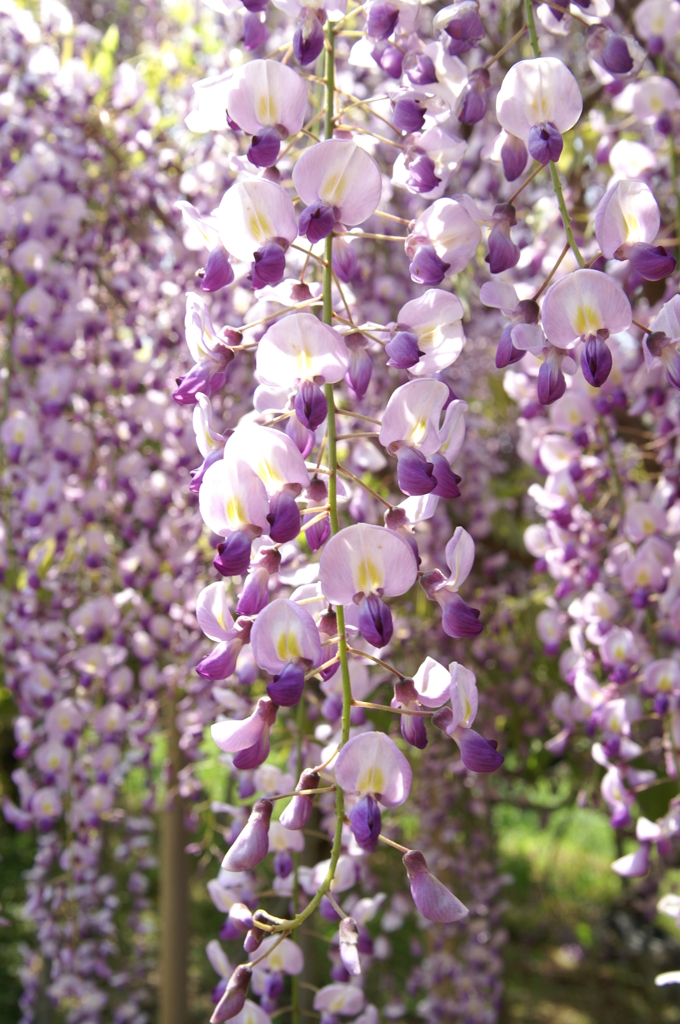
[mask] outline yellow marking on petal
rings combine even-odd
[[[279,635],[276,645],[277,656],[283,661],[287,661],[302,656],[297,637],[293,631]]]
[[[260,97],[257,103],[257,115],[258,119],[263,126],[273,123],[272,118],[272,114],[269,94],[266,93]]]
[[[636,575],[636,581],[639,586],[647,586],[650,582],[650,574],[648,569],[644,568],[640,568]]]
[[[256,241],[263,242],[272,237],[274,233],[271,225],[263,214],[252,209],[249,214],[248,228],[251,234]]]
[[[271,463],[262,457],[255,469],[255,471],[262,481],[268,491],[279,490],[282,485],[286,483],[283,477],[278,474]]]
[[[230,525],[240,525],[243,521],[243,509],[239,497],[235,495],[230,498],[226,505],[225,512],[227,520]]]
[[[633,211],[623,211],[624,220],[628,237],[639,234],[641,229],[639,220],[637,216]]]
[[[378,567],[368,557],[364,557],[358,566],[356,575],[357,587],[357,592],[362,592],[366,594],[376,591],[383,586],[384,581],[383,576]]]
[[[587,304],[583,304],[578,307],[575,314],[574,323],[579,335],[582,336],[593,334],[603,326],[597,310]]]
[[[375,764],[370,767],[364,769],[359,776],[357,783],[356,790],[361,796],[369,794],[382,794],[385,789],[385,778],[382,769],[379,765]]]
[[[311,373],[312,363],[312,355],[303,344],[303,346],[300,351],[295,355],[295,363],[300,379],[310,379],[312,375]],[[293,350],[295,353],[295,346],[293,346]]]

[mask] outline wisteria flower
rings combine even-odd
[[[293,168],[293,182],[301,198],[307,205],[300,218],[300,233],[305,234],[314,242],[329,235],[337,221],[346,226],[359,225],[374,213],[379,203],[382,190],[382,177],[378,166],[373,157],[353,141],[341,139],[329,139],[305,150]]]
[[[560,59],[549,57],[540,57],[515,63],[506,74],[497,97],[497,116],[500,124],[508,133],[521,139],[526,143],[531,156],[542,164],[559,160],[563,146],[562,134],[577,122],[581,114],[583,103],[578,83],[571,72]]]
[[[407,541],[394,531],[382,527],[365,524],[355,524],[342,530],[328,541],[321,556],[319,575],[323,595],[332,603],[346,605],[354,603],[359,605],[358,629],[366,639],[376,647],[384,647],[391,638],[393,629],[391,613],[383,598],[401,595],[410,589],[417,577],[417,562]]]
[[[443,610],[442,623],[445,633],[455,638],[476,636],[481,632],[483,627],[479,620],[479,611],[470,607],[460,598],[458,591],[471,571],[474,562],[475,546],[472,537],[461,527],[457,527],[446,548],[446,560],[451,573],[448,580],[438,568],[425,574],[421,577],[421,584],[430,599],[436,601]]]
[[[464,313],[462,304],[456,296],[442,289],[430,289],[421,296],[406,303],[399,311],[397,323],[392,329],[390,340],[386,347],[389,365],[408,370],[413,376],[428,376],[438,372],[450,365],[457,359],[465,344],[465,338],[462,322]]]
[[[278,284],[285,275],[285,252],[288,246],[299,235],[294,206],[287,192],[279,185],[265,179],[256,180],[236,182],[225,193],[215,213],[218,230],[224,248],[240,261],[252,262],[252,281],[255,288]]]
[[[680,389],[680,296],[676,295],[662,306],[661,310],[650,324],[650,333],[646,335],[643,344],[646,365],[648,370],[658,363],[663,364],[668,382],[675,388]]]
[[[676,262],[663,246],[656,246],[652,244],[657,236],[660,225],[660,216],[657,203],[650,189],[644,182],[625,179],[615,183],[607,192],[598,205],[595,221],[596,236],[603,254],[608,259],[629,259],[641,276],[649,280],[661,280],[673,272]]]
[[[581,365],[585,379],[594,387],[600,387],[606,380],[612,368],[612,355],[606,343],[610,335],[626,330],[632,324],[632,312],[630,302],[618,283],[606,275],[594,270],[580,269],[562,279],[548,289],[542,308],[541,317],[546,337],[558,349],[569,349],[580,341],[584,342],[581,358]]]
[[[358,799],[350,815],[350,826],[357,842],[364,849],[373,850],[377,844],[381,826],[380,802],[387,807],[397,807],[408,799],[412,780],[412,773],[409,763],[390,738],[380,732],[367,732],[354,737],[341,749],[334,767],[336,782],[345,793],[354,794]]]
[[[254,657],[258,666],[274,675],[274,681],[267,686],[268,695],[279,705],[292,706],[297,704],[304,688],[305,669],[322,661],[322,649],[318,630],[313,618],[306,608],[291,600],[279,599],[270,604],[258,614],[253,625],[250,638]]]
[[[406,253],[412,261],[410,267],[412,279],[418,283],[430,286],[439,285],[447,274],[455,275],[466,267],[475,253],[481,237],[479,222],[481,218],[473,200],[466,196],[460,196],[454,199],[437,199],[417,218],[405,244]]]
[[[303,125],[308,101],[307,88],[304,80],[293,69],[278,61],[268,60],[254,60],[246,63],[235,71],[228,82],[226,94],[226,113],[232,125],[254,137],[247,154],[248,160],[256,166],[265,167],[273,165],[278,158],[281,140],[287,136],[297,134]]]

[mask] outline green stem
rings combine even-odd
[[[556,164],[551,161],[550,168],[553,187],[558,203],[568,241],[580,268],[584,268],[585,261],[575,240],[571,224],[571,219],[567,209]],[[525,14],[532,48],[535,58],[542,57],[535,22],[532,0],[524,0]]]
[[[344,818],[344,793],[338,786],[336,793],[336,824],[328,872],[318,891],[307,906],[290,920],[280,922],[270,930],[274,932],[291,931],[298,927],[314,912],[323,897],[329,890],[335,874],[342,847],[342,833]],[[336,411],[333,385],[326,382],[324,390],[328,408],[327,423],[328,497],[331,535],[337,534],[340,528],[338,515],[337,494],[337,480],[338,472]],[[352,699],[345,628],[344,609],[340,604],[336,609],[338,636],[338,655],[340,663],[343,692],[342,730],[339,748],[348,742],[349,736]],[[327,46],[326,51],[325,104],[325,139],[333,138],[333,127],[335,78],[334,51],[334,25],[329,20],[326,25]],[[333,317],[332,300],[333,275],[332,270],[333,234],[326,238],[323,280],[323,322],[331,326]]]
[[[672,185],[676,201],[674,214],[676,241],[676,248],[680,255],[680,187],[677,151],[674,138],[671,132],[668,137],[670,168]]]

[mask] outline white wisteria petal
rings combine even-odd
[[[579,119],[583,104],[580,90],[575,77],[561,60],[551,57],[540,57],[515,63],[506,74],[497,97],[497,115],[499,123],[509,133],[526,141],[533,126],[550,122],[562,133],[571,128]]]
[[[339,1014],[345,1016],[354,1016],[361,1011],[365,1002],[364,992],[361,988],[345,983],[334,983],[323,987],[317,991],[314,997],[313,1006],[315,1010],[333,1014]]]
[[[442,289],[428,289],[424,294],[406,303],[400,310],[398,316],[399,329],[405,327],[417,336],[419,348],[424,354],[415,365],[409,368],[409,372],[415,376],[434,374],[452,364],[458,358],[466,342],[462,321],[464,313],[462,304],[456,296]]]
[[[605,329],[614,334],[626,330],[632,324],[632,311],[630,302],[620,285],[612,278],[603,273],[588,269],[580,269],[565,277],[549,288],[544,301],[541,314],[544,331],[549,341],[560,349],[572,346],[581,338],[596,334],[598,330]]]
[[[373,731],[359,734],[351,739],[342,747],[334,766],[336,782],[345,792],[363,796],[370,794],[387,807],[397,807],[408,799],[412,781],[412,771],[408,761],[390,738],[381,732]]]
[[[441,381],[431,378],[412,380],[401,386],[392,393],[383,414],[379,441],[386,448],[395,445],[405,444],[418,450],[426,457],[433,455],[440,447],[440,419],[443,408],[450,395],[448,387]]]
[[[603,197],[598,206],[595,219],[595,232],[602,254],[608,259],[613,258],[617,250],[624,244],[645,243],[652,243],[658,234],[660,223],[660,215],[658,205],[649,187],[643,182],[632,179],[622,179],[614,184]]]
[[[409,590],[417,578],[417,567],[415,558],[408,542],[397,533],[384,527],[361,523],[346,527],[330,539],[325,545],[320,562],[320,581],[322,590],[327,600],[335,604],[351,604],[355,595],[380,593],[384,597],[398,596]]]
[[[270,603],[258,614],[252,627],[250,640],[256,664],[261,668],[273,674],[279,674],[286,664],[302,659],[313,664],[320,664],[322,652],[318,630],[313,618],[307,608],[289,600],[281,598]]]
[[[309,487],[310,479],[302,457],[294,442],[283,432],[251,422],[241,422],[225,445],[225,461],[235,458],[247,464],[263,483],[268,495],[277,494],[285,485],[295,485],[301,488]]]
[[[234,621],[229,610],[227,598],[227,587],[224,581],[219,581],[208,586],[202,590],[197,599],[196,616],[203,633],[210,639],[218,642],[230,639]]]
[[[419,667],[413,678],[414,685],[418,695],[419,703],[428,708],[439,708],[449,699],[451,684],[451,675],[449,670],[434,659],[428,656]]]
[[[299,381],[321,377],[324,382],[335,383],[343,379],[350,363],[345,342],[339,333],[310,313],[292,313],[269,328],[258,344],[256,359],[256,372],[261,382],[270,386],[291,387]]]
[[[320,201],[332,207],[338,220],[349,226],[360,224],[373,214],[379,203],[382,192],[382,176],[377,163],[370,154],[351,140],[339,139],[330,139],[306,149],[296,163],[292,173],[293,182],[302,200],[308,205]]]
[[[223,536],[250,526],[255,526],[265,533],[269,532],[269,503],[264,485],[256,473],[245,461],[227,456],[225,448],[225,457],[209,466],[203,478],[199,493],[199,508],[202,519],[213,532]]]
[[[263,178],[234,183],[224,195],[215,214],[221,243],[236,259],[248,262],[252,261],[255,252],[268,242],[283,239],[285,243],[292,243],[298,235],[295,211],[290,195],[279,185]]]
[[[308,101],[307,87],[304,80],[296,71],[279,61],[269,60],[250,60],[232,73],[226,98],[226,110],[228,115],[246,134],[255,135],[263,128],[283,126],[289,135],[297,133],[303,125]]]

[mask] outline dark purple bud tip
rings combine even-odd
[[[459,496],[461,493],[458,486],[461,480],[460,476],[454,473],[445,457],[440,454],[435,454],[432,459],[433,469],[433,478],[436,482],[436,486],[431,493],[446,500],[450,500]]]
[[[453,737],[459,746],[464,766],[472,771],[483,773],[493,772],[504,762],[504,758],[496,749],[497,745],[496,741],[488,741],[474,730],[459,727],[453,732]]]
[[[241,965],[236,968],[229,980],[226,988],[210,1019],[210,1024],[222,1024],[238,1015],[243,1008],[251,977],[250,969]]]
[[[530,155],[541,164],[546,165],[550,162],[558,161],[563,149],[563,139],[557,128],[551,123],[544,123],[531,127],[528,142],[528,150]]]
[[[268,0],[242,0],[244,7],[251,13],[261,13],[265,11],[268,4]]]
[[[349,356],[349,367],[344,379],[360,399],[364,397],[368,388],[372,373],[372,363],[371,358],[366,349],[366,342],[363,336],[357,332],[349,335],[345,338]]]
[[[566,392],[566,381],[559,364],[555,361],[546,360],[542,364],[539,370],[537,385],[537,396],[541,405],[547,405],[551,404],[561,397]]]
[[[486,112],[487,104],[485,94],[479,92],[473,87],[469,85],[464,89],[459,102],[457,113],[458,119],[461,123],[469,125],[474,125],[482,120]]]
[[[386,344],[385,351],[388,356],[387,365],[400,369],[407,369],[417,363],[421,355],[418,345],[418,339],[416,335],[405,331],[400,331]]]
[[[467,916],[468,910],[428,869],[424,856],[416,849],[404,855],[402,860],[407,872],[413,900],[419,912],[427,919],[441,923],[451,923]]]
[[[466,604],[459,595],[455,594],[447,601],[443,611],[442,624],[447,635],[453,638],[471,638],[480,634],[484,626],[479,620],[480,612]]]
[[[269,167],[275,164],[279,154],[281,141],[281,137],[278,131],[272,127],[267,127],[253,137],[251,145],[246,153],[248,161],[258,167]]]
[[[256,616],[269,602],[268,586],[268,573],[259,568],[249,572],[236,606],[236,613],[240,616]]]
[[[432,492],[436,486],[437,481],[434,475],[434,467],[420,452],[414,449],[401,447],[397,455],[398,460],[397,473],[398,484],[403,493],[409,495],[420,495]]]
[[[519,247],[510,239],[508,222],[504,222],[495,226],[490,233],[488,241],[489,251],[484,260],[489,264],[489,269],[492,274],[498,274],[517,265],[520,255]]]
[[[450,37],[449,54],[453,56],[462,54],[477,46],[479,42],[485,35],[485,30],[476,6],[461,4],[456,7],[456,16],[449,21],[445,29],[446,34]]]
[[[366,795],[357,802],[350,815],[350,826],[357,843],[361,848],[371,852],[376,848],[381,828],[381,814],[379,806],[375,798],[370,795]]]
[[[424,124],[425,116],[423,105],[415,99],[406,96],[402,96],[395,102],[393,110],[392,121],[395,127],[400,131],[409,134],[420,131]]]
[[[343,283],[348,283],[352,280],[356,273],[358,268],[358,258],[355,250],[353,246],[341,238],[337,238],[334,243],[332,265],[334,271]]]
[[[393,631],[392,616],[389,608],[381,598],[373,593],[362,599],[359,605],[358,620],[359,631],[364,638],[374,646],[380,648],[386,646],[391,639]]]
[[[389,44],[382,49],[376,48],[372,51],[372,56],[387,75],[395,80],[401,78],[404,56],[403,51]]]
[[[671,275],[675,271],[676,259],[662,246],[658,246],[642,243],[637,243],[632,248],[628,257],[639,274],[647,280],[654,281],[661,280]]]
[[[381,3],[372,6],[369,12],[367,22],[367,33],[369,37],[379,40],[385,40],[392,34],[396,27],[399,16],[399,9],[391,4],[387,3]]]
[[[270,499],[270,511],[266,518],[270,524],[270,538],[276,543],[287,543],[299,535],[301,524],[301,518],[299,509],[292,495],[285,490]]]
[[[275,873],[279,878],[286,878],[292,873],[294,865],[292,855],[287,851],[279,851],[274,855],[273,865]]]
[[[590,336],[586,342],[581,354],[581,365],[584,377],[589,384],[594,387],[601,387],[609,376],[612,366],[612,355],[605,341],[596,336]]]
[[[203,678],[215,681],[228,679],[235,671],[237,658],[242,646],[241,641],[234,640],[217,644],[213,651],[199,662],[195,671]]]
[[[311,430],[315,430],[326,418],[328,409],[325,396],[318,385],[308,380],[302,382],[295,397],[294,407],[298,420],[306,427]]]
[[[330,235],[333,230],[336,220],[334,211],[328,204],[318,201],[305,208],[300,215],[298,229],[301,236],[307,237],[310,242],[314,244]]]
[[[330,536],[331,529],[329,516],[327,515],[313,523],[305,532],[306,539],[311,551],[315,551],[319,550]],[[305,523],[316,519],[316,514],[303,517]]]
[[[270,698],[277,704],[284,707],[291,707],[297,705],[303,693],[305,681],[304,669],[299,665],[288,663],[280,673],[267,687],[267,692]]]
[[[229,911],[229,919],[240,934],[247,932],[253,926],[253,922],[251,910],[243,902],[238,902],[233,904]]]
[[[526,353],[525,351],[516,349],[512,341],[512,325],[507,325],[504,329],[501,335],[496,353],[495,361],[496,367],[500,369],[519,361],[523,358]]]
[[[428,245],[419,247],[409,267],[411,277],[414,282],[428,286],[437,286],[443,281],[450,264],[444,262],[437,254],[433,246]]]
[[[247,823],[232,844],[222,862],[222,867],[228,871],[249,871],[263,860],[269,850],[269,828],[273,806],[269,800],[260,799],[254,804]]]
[[[527,165],[528,155],[527,149],[523,141],[515,136],[508,134],[501,148],[501,157],[504,173],[507,181],[511,182],[517,179],[522,173]]]
[[[259,14],[255,13],[250,13],[244,18],[243,29],[243,39],[244,49],[248,52],[255,50],[265,45],[269,37],[269,31],[265,22],[261,22]]]
[[[219,544],[217,548],[218,553],[213,562],[214,566],[222,576],[241,575],[246,572],[250,563],[250,556],[252,539],[249,533],[245,531],[236,531],[228,536],[225,541]]]
[[[667,694],[663,693],[655,694],[654,701],[654,709],[657,714],[661,716],[665,715],[667,713],[669,706],[669,698]]]
[[[428,742],[426,729],[423,716],[401,714],[401,733],[405,741],[411,745],[419,749],[424,749]]]
[[[219,246],[210,252],[206,265],[201,275],[200,290],[207,292],[213,292],[217,291],[233,282],[235,274],[224,249]]]
[[[434,64],[431,58],[424,54],[410,55],[404,60],[404,69],[411,83],[415,85],[423,86],[436,83],[438,81]]]
[[[324,43],[324,31],[315,11],[305,10],[301,22],[298,26],[293,36],[293,52],[298,62],[303,66],[313,63],[322,51]]]
[[[419,153],[406,164],[409,172],[407,180],[408,187],[418,193],[426,193],[432,191],[441,183],[441,179],[436,175],[434,161],[427,155]]]
[[[256,951],[260,946],[266,934],[263,930],[255,926],[248,931],[244,940],[243,947],[245,952],[250,955]]]
[[[613,75],[619,75],[628,74],[633,68],[634,63],[629,51],[627,43],[624,37],[620,35],[611,33],[603,49],[601,56],[601,62],[604,68]]]
[[[259,249],[254,255],[254,261],[251,267],[253,289],[259,289],[269,285],[275,286],[283,279],[285,272],[285,254],[283,249],[278,243],[270,242]]]

